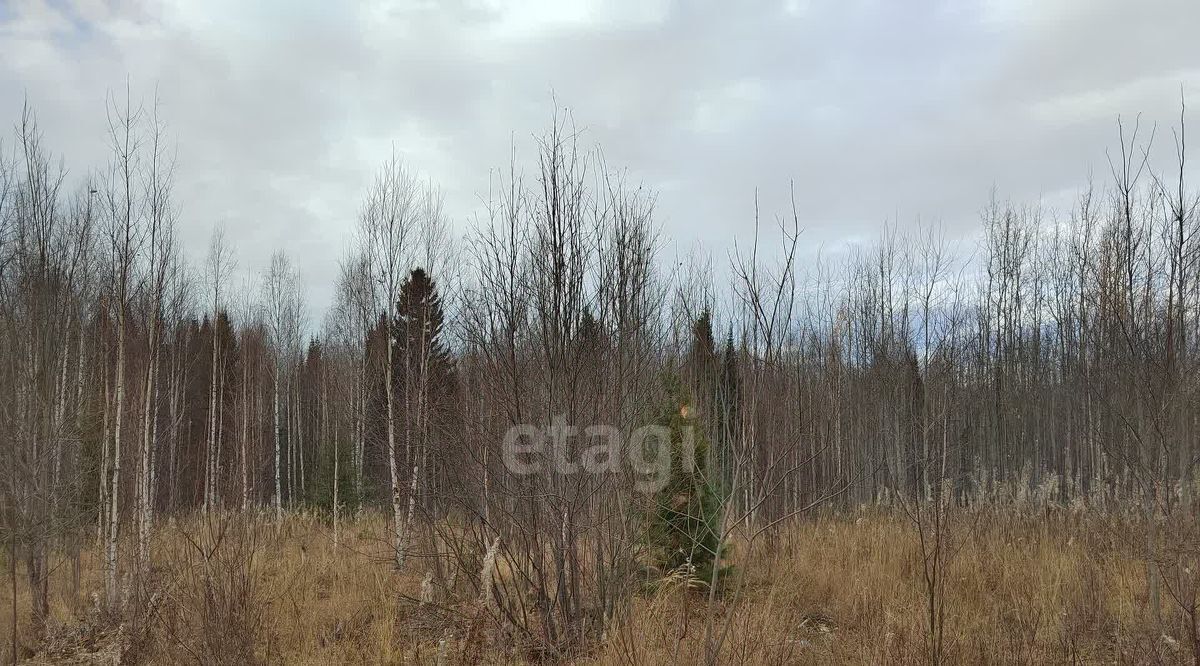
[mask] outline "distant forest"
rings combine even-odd
[[[529,572],[557,602],[539,606],[547,642],[563,641],[587,608],[603,614],[627,578],[590,579],[583,561],[614,571],[630,566],[618,545],[636,531],[626,509],[645,504],[635,472],[518,474],[503,462],[505,433],[520,425],[605,424],[626,432],[662,419],[662,404],[680,403],[706,449],[708,478],[731,522],[765,526],[816,507],[888,503],[904,497],[946,497],[958,504],[1029,501],[1151,507],[1166,514],[1194,493],[1200,441],[1200,217],[1187,174],[1184,126],[1158,136],[1156,150],[1175,151],[1170,173],[1151,170],[1149,131],[1124,124],[1116,135],[1105,183],[1079,192],[1073,209],[1056,214],[998,197],[982,203],[977,247],[953,246],[936,227],[886,231],[874,245],[810,264],[800,214],[755,225],[753,241],[674,266],[654,218],[655,194],[586,146],[566,114],[556,113],[526,156],[494,156],[511,165],[466,230],[446,218],[438,188],[397,156],[383,164],[363,195],[353,249],[343,257],[332,306],[318,321],[307,321],[297,265],[281,252],[249,284],[236,277],[237,251],[216,231],[202,266],[183,261],[175,231],[195,221],[173,193],[174,148],[158,109],[109,100],[109,160],[70,185],[59,155],[27,107],[0,153],[0,461],[5,543],[20,557],[32,588],[45,590],[51,549],[101,547],[108,600],[143,594],[156,522],[201,511],[314,512],[336,521],[365,508],[386,512],[397,565],[403,564],[417,533],[447,521],[463,526],[448,537],[476,543],[474,566],[494,542],[529,558]],[[49,612],[35,594],[34,618]]]

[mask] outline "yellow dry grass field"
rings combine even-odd
[[[402,573],[395,571],[388,556],[385,519],[369,514],[345,525],[336,549],[328,523],[311,516],[291,516],[277,529],[268,519],[200,519],[163,526],[154,551],[155,592],[140,617],[113,621],[93,603],[102,586],[96,552],[84,553],[78,598],[72,598],[70,562],[57,562],[52,581],[52,620],[47,641],[35,643],[28,631],[27,594],[19,577],[17,605],[21,626],[21,657],[33,663],[169,663],[387,664],[525,663],[533,658],[529,650],[486,625],[473,601],[421,603],[425,564],[415,557]],[[917,533],[901,515],[871,509],[798,521],[753,544],[734,544],[730,559],[735,568],[728,591],[712,605],[704,592],[668,585],[635,596],[628,614],[568,661],[580,664],[704,663],[708,636],[721,635],[719,664],[902,664],[927,662],[925,592]],[[1177,612],[1164,603],[1164,626],[1154,623],[1146,582],[1146,566],[1120,534],[1088,514],[1061,510],[1050,512],[991,511],[961,521],[953,537],[954,556],[947,562],[944,663],[1172,663],[1192,660]],[[0,624],[6,631],[11,620],[11,590],[6,580]]]

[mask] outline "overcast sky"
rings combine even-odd
[[[1200,3],[1196,0],[872,0],[741,2],[550,0],[504,3],[484,0],[341,2],[210,0],[0,0],[0,117],[15,121],[27,96],[49,141],[76,177],[106,163],[104,96],[129,84],[149,101],[156,92],[178,148],[177,189],[183,243],[191,258],[202,258],[213,224],[225,224],[243,268],[261,269],[278,247],[298,260],[318,311],[324,305],[366,187],[393,145],[411,165],[443,187],[448,212],[463,230],[488,186],[490,168],[506,165],[514,142],[520,157],[533,157],[532,135],[548,127],[555,100],[571,110],[587,145],[602,145],[606,160],[658,192],[657,219],[673,243],[666,254],[700,243],[723,261],[732,240],[752,228],[756,187],[765,217],[786,211],[789,181],[793,181],[807,249],[873,240],[884,221],[938,220],[954,235],[971,238],[993,185],[1003,198],[1063,207],[1089,178],[1107,175],[1106,147],[1116,148],[1116,117],[1143,114],[1143,125],[1159,124],[1157,146],[1165,169],[1172,150],[1168,128],[1178,120],[1181,86],[1200,110]]]

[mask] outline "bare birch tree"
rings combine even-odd
[[[263,278],[263,296],[265,317],[274,359],[272,371],[273,429],[274,455],[274,494],[273,501],[277,522],[282,520],[283,495],[282,488],[282,436],[281,411],[286,408],[282,401],[281,384],[285,383],[298,356],[302,331],[302,307],[299,277],[285,254],[278,252],[272,256],[271,264]]]
[[[383,369],[386,407],[386,442],[391,499],[395,561],[398,568],[404,566],[407,535],[405,530],[406,516],[402,503],[403,481],[397,458],[397,425],[398,409],[393,381],[396,371],[394,304],[409,266],[410,244],[418,224],[420,212],[419,184],[414,174],[394,155],[380,169],[359,215],[359,231],[370,271],[374,308],[382,318],[386,349]],[[411,461],[410,439],[406,437],[405,461]],[[410,478],[415,483],[418,470],[414,469]]]

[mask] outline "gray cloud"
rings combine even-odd
[[[14,119],[27,94],[51,143],[77,174],[105,162],[104,95],[129,83],[141,98],[158,97],[178,143],[182,239],[191,258],[202,258],[213,224],[225,224],[244,268],[262,269],[275,248],[284,248],[303,266],[317,310],[327,302],[338,256],[349,240],[361,197],[380,161],[395,148],[446,191],[448,211],[464,229],[488,184],[489,168],[505,165],[513,141],[526,157],[534,150],[528,137],[548,126],[553,98],[571,109],[588,142],[601,144],[607,160],[660,192],[657,209],[667,234],[686,248],[696,239],[719,254],[751,228],[756,187],[767,216],[788,210],[788,183],[792,181],[810,247],[872,237],[883,220],[940,219],[954,235],[970,238],[993,185],[1006,198],[1062,204],[1086,181],[1089,169],[1106,174],[1105,148],[1116,143],[1115,117],[1138,114],[1164,128],[1177,120],[1180,87],[1200,91],[1200,54],[1188,32],[1200,23],[1200,5],[1191,0],[1154,0],[1133,6],[1121,0],[1012,0],[887,2],[880,0],[754,2],[492,2],[468,0],[355,3],[291,2],[107,2],[99,0],[0,0],[0,112]]]

